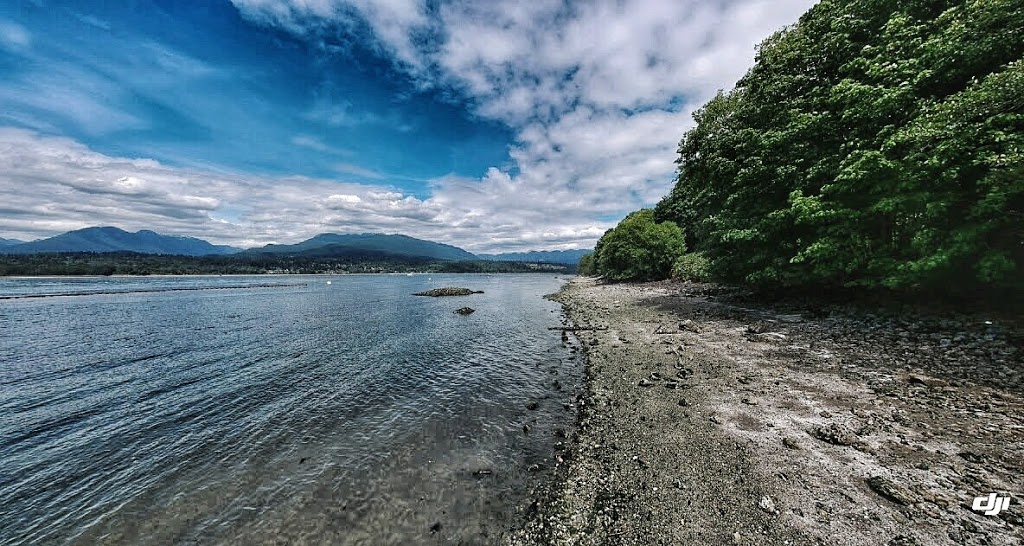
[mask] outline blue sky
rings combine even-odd
[[[728,88],[752,64],[754,45],[778,27],[792,22],[814,2],[808,0],[701,2],[681,0],[478,2],[454,0],[288,0],[67,2],[17,0],[0,4],[0,202],[0,236],[32,239],[94,224],[202,237],[215,242],[247,246],[272,242],[293,242],[324,231],[405,233],[481,251],[588,247],[628,211],[652,204],[672,186],[676,142],[691,124],[690,113],[720,88]]]

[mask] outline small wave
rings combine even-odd
[[[252,289],[298,287],[307,286],[308,283],[272,283],[270,284],[234,285],[224,286],[186,287],[144,288],[118,290],[107,290],[53,293],[6,295],[0,295],[0,300],[37,299],[44,298],[69,297],[147,293],[177,292],[188,291]]]

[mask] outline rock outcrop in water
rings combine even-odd
[[[443,287],[412,294],[418,296],[440,297],[447,296],[460,296],[483,293],[483,291],[475,291],[467,288],[457,287]]]
[[[475,309],[468,307],[463,307],[456,310],[455,311],[457,314],[465,316],[465,315],[469,315],[475,312]]]

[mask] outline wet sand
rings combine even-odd
[[[620,545],[786,544],[873,545],[1020,544],[1024,539],[1024,375],[1020,329],[967,316],[948,319],[886,317],[855,310],[769,307],[718,296],[713,287],[671,283],[606,285],[578,277],[557,296],[567,310],[567,322],[588,357],[586,388],[578,402],[579,426],[556,459],[555,479],[538,491],[526,526],[515,533],[510,544]],[[1013,496],[1009,508],[994,517],[971,511],[972,499],[994,493]]]

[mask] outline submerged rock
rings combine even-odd
[[[460,296],[483,293],[483,291],[475,291],[467,288],[459,287],[444,287],[440,288],[437,288],[413,294],[416,296],[441,297],[448,296]]]
[[[468,307],[463,307],[453,311],[456,313],[460,315],[467,315],[471,314],[475,312],[475,309]]]

